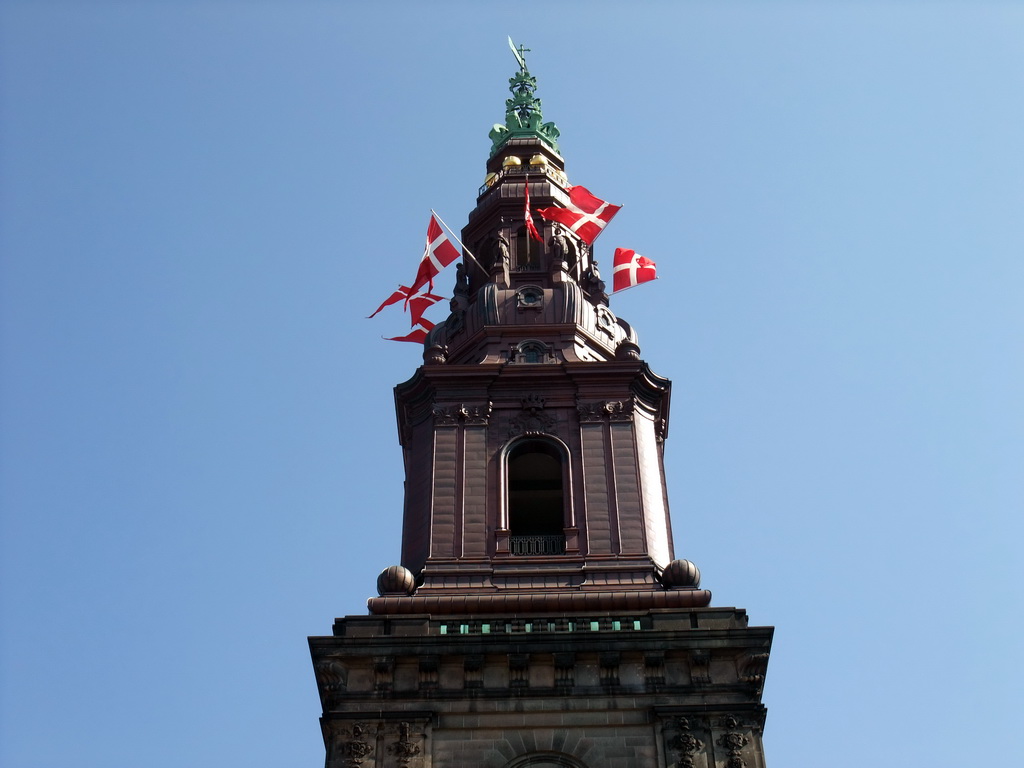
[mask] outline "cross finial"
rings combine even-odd
[[[517,47],[513,42],[510,36],[508,38],[509,45],[522,71],[527,72],[527,68],[524,54],[532,50],[522,45]]]

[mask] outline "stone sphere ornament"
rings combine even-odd
[[[377,587],[379,596],[399,594],[411,595],[415,589],[415,576],[410,570],[402,566],[394,565],[383,570],[377,578]]]
[[[667,587],[699,587],[700,583],[700,572],[697,566],[688,560],[682,559],[672,561],[664,570],[661,577],[662,583]]]

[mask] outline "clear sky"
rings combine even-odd
[[[1011,2],[780,2],[516,3],[174,2],[5,1],[0,14],[0,763],[7,768],[178,768],[319,766],[324,758],[306,635],[329,634],[334,616],[363,613],[379,570],[398,561],[403,473],[391,389],[414,373],[420,350],[380,339],[408,330],[400,310],[364,318],[417,268],[430,207],[461,229],[483,179],[490,125],[502,120],[513,63],[505,35],[525,44],[547,118],[558,124],[570,179],[625,207],[599,241],[596,256],[607,266],[614,246],[630,247],[658,262],[661,280],[613,298],[613,309],[637,328],[645,360],[675,383],[667,471],[678,555],[698,563],[716,604],[746,608],[753,624],[777,626],[764,699],[769,711],[765,740],[770,767],[956,766],[1024,764],[1021,643],[1024,281],[1024,4]]]

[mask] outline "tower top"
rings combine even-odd
[[[530,73],[527,67],[524,54],[530,50],[521,45],[517,48],[509,36],[508,42],[519,65],[519,71],[509,79],[509,89],[513,96],[506,100],[505,124],[495,124],[489,133],[492,143],[490,156],[494,156],[511,138],[539,138],[556,152],[559,151],[557,140],[560,133],[553,122],[542,123],[541,100],[534,96],[538,82]]]

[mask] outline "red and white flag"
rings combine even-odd
[[[425,251],[420,263],[416,277],[409,291],[414,293],[425,284],[433,289],[433,279],[442,269],[450,264],[459,257],[459,252],[448,239],[436,217],[432,214],[428,226]]]
[[[613,264],[613,293],[657,278],[655,262],[641,255],[630,249],[616,248],[614,253]]]
[[[410,289],[405,286],[400,286],[398,290],[393,293],[386,299],[380,305],[368,318],[368,319],[372,318],[386,307],[408,299],[410,295]]]
[[[420,327],[416,328],[405,336],[385,338],[387,340],[418,343],[422,344],[426,339],[428,331],[433,328],[435,324],[421,317],[420,323]]]
[[[431,306],[444,298],[440,296],[423,292],[414,294],[409,287],[402,286],[386,299],[369,318],[373,317],[386,307],[404,301],[411,314],[412,326],[419,324],[424,312]]]
[[[543,239],[536,227],[533,218],[530,206],[529,187],[529,181],[527,176],[525,186],[525,227],[530,237],[539,242],[543,242]]]
[[[592,245],[594,241],[621,208],[595,197],[584,187],[578,185],[568,187],[570,203],[568,207],[551,207],[537,210],[539,214],[545,219],[562,223],[588,244]]]

